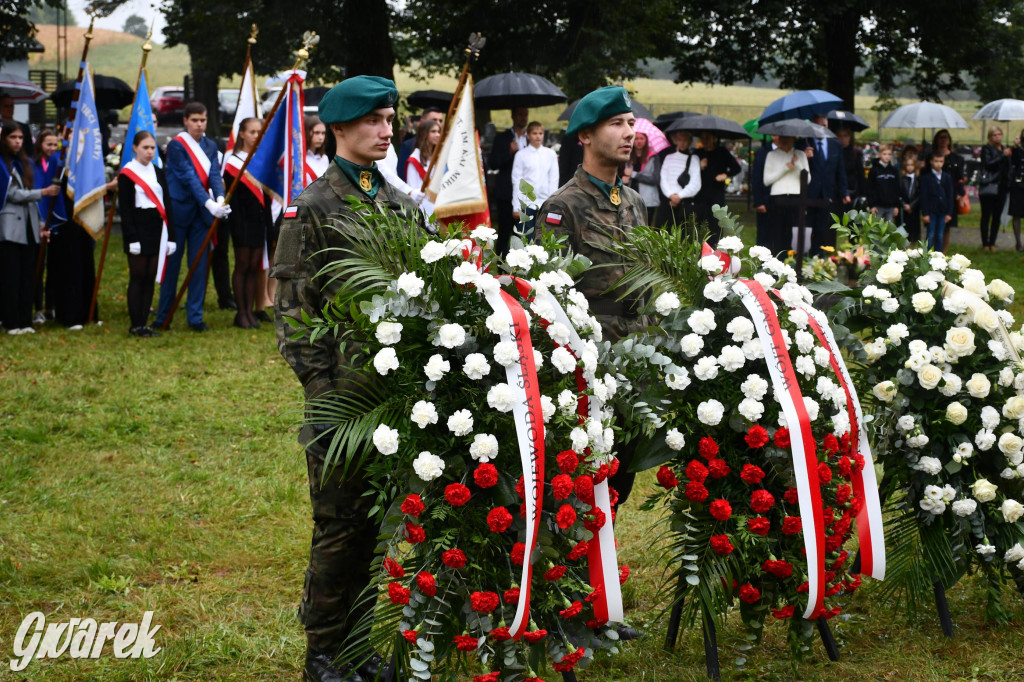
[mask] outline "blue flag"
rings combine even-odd
[[[301,193],[306,184],[305,163],[305,138],[303,120],[303,106],[304,98],[302,86],[304,78],[302,72],[292,71],[288,77],[282,102],[268,127],[256,152],[250,161],[247,170],[279,203],[286,206]]]
[[[2,210],[6,203],[6,199],[10,184],[11,184],[11,176],[5,164],[0,162],[0,210]]]
[[[156,137],[145,71],[140,74],[139,85],[135,97],[125,138],[122,148],[120,167],[122,167],[134,158],[132,144],[136,134],[143,131],[151,133]],[[152,162],[158,167],[162,167],[162,163],[158,154]]]
[[[89,231],[95,239],[102,233],[104,220],[102,199],[105,193],[106,178],[99,117],[95,102],[92,77],[88,62],[83,62],[84,77],[80,85],[81,89],[72,129],[70,147],[67,161],[68,179],[68,194],[73,202],[72,214],[73,220]]]

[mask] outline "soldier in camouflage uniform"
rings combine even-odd
[[[584,255],[595,265],[622,262],[611,250],[608,244],[646,222],[647,211],[645,203],[636,191],[622,183],[617,174],[618,168],[629,160],[634,136],[634,118],[628,93],[622,87],[610,86],[592,92],[580,100],[570,120],[566,135],[577,133],[583,148],[583,162],[571,179],[550,197],[540,208],[536,223],[568,238],[568,246],[575,253]],[[634,300],[619,301],[615,292],[604,293],[625,273],[622,266],[587,269],[576,286],[588,299],[591,310],[602,324],[603,338],[613,343],[629,333],[642,330],[643,325]],[[608,482],[619,493],[618,505],[623,504],[631,492],[635,475],[628,471],[636,446],[635,442],[617,443],[618,473]],[[634,628],[622,627],[619,634],[628,639],[638,635]]]
[[[292,340],[295,331],[285,319],[301,320],[302,311],[316,317],[343,283],[316,276],[335,256],[323,249],[346,247],[346,231],[362,229],[346,197],[384,204],[389,210],[419,217],[415,202],[385,182],[373,162],[384,158],[392,133],[391,123],[398,93],[392,80],[361,75],[344,81],[326,94],[319,108],[320,119],[329,126],[337,141],[338,155],[325,173],[306,188],[285,211],[271,276],[278,280],[275,304],[275,324],[279,350],[299,378],[307,400],[322,398],[357,381],[348,360],[353,348],[344,354],[329,334],[311,344],[308,335]],[[298,440],[305,447],[314,524],[309,562],[298,615],[307,633],[306,679],[330,682],[359,682],[386,678],[391,673],[376,655],[357,669],[340,669],[332,663],[352,627],[362,614],[351,609],[370,580],[369,569],[377,542],[378,528],[367,516],[375,498],[363,495],[371,488],[358,474],[343,480],[335,471],[325,473],[326,438],[312,441],[329,427],[303,425]]]

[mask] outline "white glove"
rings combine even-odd
[[[167,245],[167,255],[169,256],[173,255],[176,251],[176,243],[174,242],[169,242]]]
[[[133,242],[129,244],[129,254],[134,255],[139,255],[141,252],[141,242]]]
[[[415,202],[417,206],[421,205],[426,195],[422,192],[415,189],[411,191],[410,196]]]
[[[227,217],[231,212],[230,206],[218,203],[210,199],[205,202],[204,206],[214,217],[222,219]],[[219,201],[223,201],[222,197]]]

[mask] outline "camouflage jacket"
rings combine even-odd
[[[349,346],[343,355],[332,335],[324,335],[311,345],[308,334],[293,340],[295,329],[286,322],[286,317],[301,321],[302,310],[312,317],[320,316],[325,305],[339,291],[342,281],[327,282],[332,275],[317,277],[322,268],[337,257],[338,251],[323,251],[347,246],[346,232],[364,229],[345,197],[353,196],[369,203],[369,199],[348,179],[336,164],[331,163],[325,174],[313,182],[293,201],[285,216],[295,209],[295,214],[283,220],[273,265],[269,274],[278,280],[275,302],[275,324],[278,348],[301,382],[307,400],[341,388],[355,379],[348,360],[355,350]],[[421,217],[414,201],[384,181],[376,194],[375,202],[395,211]]]
[[[621,205],[614,206],[606,195],[591,182],[583,168],[579,167],[572,178],[545,201],[537,214],[538,237],[541,225],[560,236],[568,236],[568,247],[575,253],[585,256],[595,265],[621,262],[621,258],[611,251],[609,244],[624,234],[629,234],[634,226],[641,225],[647,222],[647,207],[638,193],[627,186],[621,187]],[[626,272],[623,266],[589,268],[579,280],[577,287],[590,301],[592,311],[601,322],[604,339],[614,342],[629,333],[641,329],[642,325],[635,311],[635,300],[618,301],[616,292],[604,293]]]

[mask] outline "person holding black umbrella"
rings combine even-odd
[[[694,202],[698,223],[707,223],[709,231],[708,241],[711,246],[716,246],[720,233],[719,221],[713,216],[712,207],[716,204],[724,206],[726,181],[740,172],[741,167],[730,151],[718,145],[718,137],[710,131],[702,131],[701,136],[702,148],[699,153],[701,173],[701,185]]]
[[[691,148],[692,134],[686,131],[669,129],[668,133],[670,141],[675,145],[676,151],[665,157],[662,163],[660,187],[662,194],[667,198],[660,204],[655,220],[657,226],[683,225],[694,211],[693,200],[700,190],[702,182],[699,157]]]

